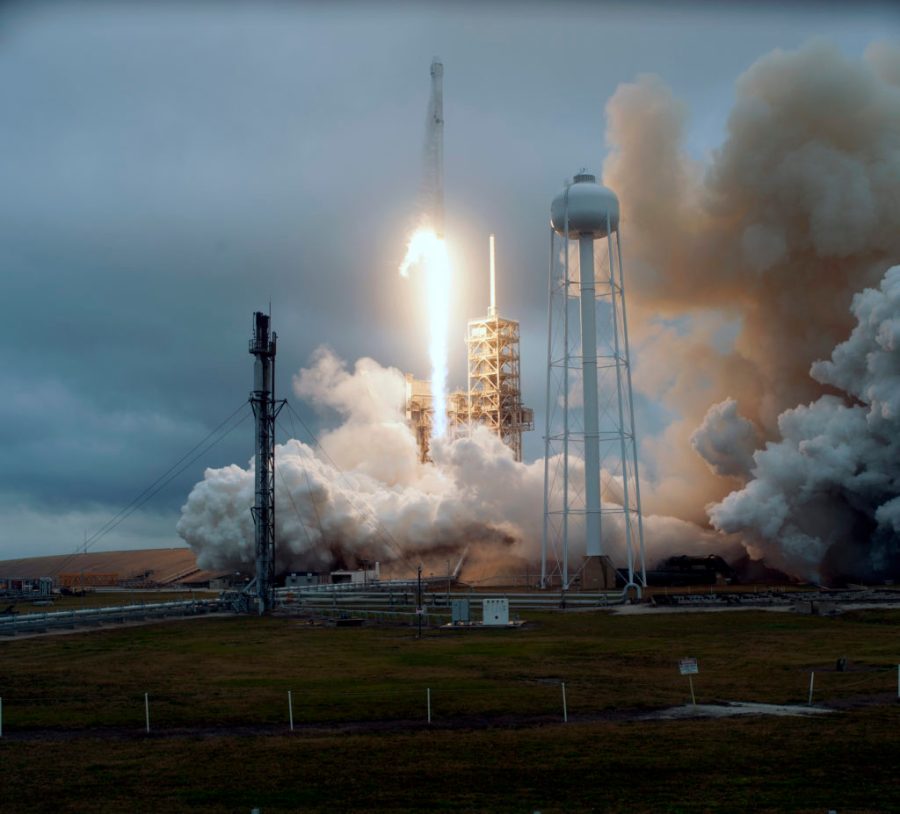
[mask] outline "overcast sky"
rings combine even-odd
[[[524,394],[542,422],[549,203],[567,177],[584,165],[599,171],[605,154],[603,108],[617,86],[643,73],[657,73],[689,107],[689,149],[700,160],[721,142],[736,78],[763,54],[823,37],[855,57],[874,39],[898,35],[898,16],[886,5],[831,4],[733,9],[698,3],[677,8],[644,4],[284,4],[27,3],[0,9],[0,260],[4,311],[0,334],[0,558],[69,551],[108,520],[246,399],[250,383],[249,335],[251,311],[271,307],[279,343],[279,380],[285,385],[315,347],[325,342],[350,362],[364,354],[424,377],[428,371],[424,320],[415,316],[414,290],[396,272],[417,207],[430,61],[437,54],[445,64],[445,146],[447,233],[457,276],[450,386],[464,384],[464,320],[486,310],[487,235],[497,233],[500,312],[522,321]],[[173,527],[180,506],[205,466],[247,462],[253,447],[247,422],[150,501],[144,510],[98,541],[97,548],[180,544]],[[527,458],[540,454],[539,432],[526,441]]]

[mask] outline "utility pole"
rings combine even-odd
[[[420,563],[417,570],[417,638],[421,638],[423,609],[422,604],[422,566]]]

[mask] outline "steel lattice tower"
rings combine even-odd
[[[629,585],[646,586],[639,478],[624,290],[618,201],[614,193],[596,183],[595,176],[582,172],[554,200],[551,208],[548,349],[545,449],[544,518],[542,549],[542,585],[547,586],[556,577],[563,588],[570,586],[569,542],[573,534],[584,539],[585,563],[608,554],[611,541],[622,540]],[[548,555],[556,558],[556,568],[548,569]]]
[[[275,553],[275,421],[283,403],[274,401],[275,360],[277,335],[270,332],[270,315],[255,311],[253,336],[249,344],[249,352],[255,357],[254,370],[254,388],[249,397],[255,419],[255,506],[251,509],[255,527],[256,578],[247,586],[247,593],[255,597],[258,613],[262,615],[271,611],[274,603]]]
[[[468,420],[473,423],[481,423],[497,434],[513,451],[516,462],[522,460],[522,432],[533,429],[533,411],[522,404],[520,377],[519,322],[499,317],[496,305],[496,285],[494,239],[493,233],[490,237],[490,277],[491,303],[486,317],[469,321],[466,335],[468,367]]]

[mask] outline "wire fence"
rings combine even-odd
[[[407,726],[424,723],[471,726],[490,725],[500,719],[512,723],[637,719],[669,707],[690,705],[691,697],[686,679],[677,676],[663,683],[642,682],[639,687],[643,700],[621,698],[583,677],[509,678],[406,680],[372,675],[368,681],[334,679],[312,682],[286,676],[269,679],[266,686],[260,686],[260,678],[232,678],[221,684],[211,683],[180,691],[149,685],[145,691],[111,692],[109,686],[99,686],[90,694],[75,685],[69,694],[55,682],[42,692],[39,681],[22,692],[8,687],[0,698],[0,736],[37,731],[117,730],[178,731],[256,727],[293,729],[383,725]],[[880,665],[846,672],[831,671],[795,672],[790,698],[781,690],[759,688],[754,699],[724,700],[718,695],[726,686],[702,674],[695,676],[696,704],[763,703],[803,707],[823,705],[834,709],[900,701],[900,665]]]

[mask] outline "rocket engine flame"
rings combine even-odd
[[[442,438],[447,432],[447,397],[449,308],[451,293],[451,269],[445,241],[432,230],[423,228],[416,231],[410,239],[405,257],[399,268],[402,277],[409,277],[412,268],[418,268],[425,274],[426,290],[426,309],[429,325],[429,352],[431,364],[431,383],[434,411],[432,425],[432,439]]]

